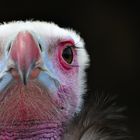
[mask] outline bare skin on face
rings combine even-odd
[[[63,29],[59,27],[54,24],[43,23],[39,22],[30,22],[28,23],[24,22],[22,23],[16,23],[16,29],[14,24],[4,27],[6,31],[10,30],[12,32],[6,32],[3,38],[4,39],[4,43],[2,47],[0,45],[0,53],[4,52],[5,54],[1,56],[0,63],[0,79],[1,77],[0,86],[0,139],[5,139],[9,140],[18,139],[22,139],[26,140],[33,139],[37,140],[41,138],[43,140],[58,140],[62,139],[67,124],[75,114],[80,110],[82,99],[82,94],[81,89],[84,89],[84,86],[82,86],[80,77],[83,70],[82,68],[79,74],[80,68],[77,51],[79,47],[83,47],[83,42],[77,34],[73,31]],[[84,66],[85,57],[81,62],[83,67]],[[3,33],[1,33],[1,24],[0,27],[0,38]],[[8,42],[6,38],[10,38]],[[78,45],[79,42],[79,46],[74,45]],[[1,43],[1,37],[0,40]]]

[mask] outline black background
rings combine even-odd
[[[15,1],[1,1],[0,6],[0,23],[4,22],[16,20],[27,20],[31,19],[38,20],[53,21],[58,24],[62,27],[70,27],[77,30],[85,40],[87,49],[90,55],[91,61],[91,65],[88,71],[88,85],[89,92],[93,92],[97,90],[100,90],[114,94],[119,94],[118,103],[127,106],[126,114],[128,117],[128,126],[130,130],[130,133],[134,136],[133,140],[140,140],[140,99],[140,58],[140,46],[139,42],[140,32],[140,5],[135,1],[127,2],[129,1],[121,1],[117,0],[107,1],[100,0],[84,1],[72,1],[68,0],[62,1],[58,0],[54,1],[44,1],[46,2],[38,1],[20,1],[13,2]]]

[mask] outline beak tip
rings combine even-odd
[[[23,80],[23,83],[26,87],[27,83],[27,79],[25,77]]]
[[[28,75],[26,71],[22,71],[20,74],[21,78],[22,81],[25,86],[27,85],[28,77]]]

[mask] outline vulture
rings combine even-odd
[[[62,28],[52,22],[34,21],[17,21],[6,23],[0,25],[0,140],[124,140],[128,140],[127,134],[127,130],[124,126],[122,113],[123,109],[122,108],[118,108],[114,101],[114,98],[109,96],[104,96],[103,94],[93,93],[87,96],[86,91],[86,74],[85,70],[89,65],[89,56],[86,50],[84,42],[80,35],[73,30]]]

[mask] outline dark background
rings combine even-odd
[[[140,46],[139,42],[140,32],[140,5],[135,1],[127,2],[129,1],[121,1],[117,0],[107,1],[100,0],[84,1],[72,1],[68,0],[62,1],[58,0],[54,1],[48,1],[44,2],[40,1],[31,1],[20,1],[16,2],[12,1],[1,1],[0,8],[0,22],[5,22],[13,20],[22,20],[31,19],[38,20],[53,21],[63,27],[70,27],[77,30],[85,40],[87,49],[90,55],[91,61],[91,66],[88,70],[88,86],[89,92],[93,92],[97,90],[101,90],[107,92],[115,94],[119,94],[118,101],[119,104],[127,106],[126,114],[128,117],[128,126],[130,130],[131,135],[133,135],[135,140],[140,140],[140,74]]]

